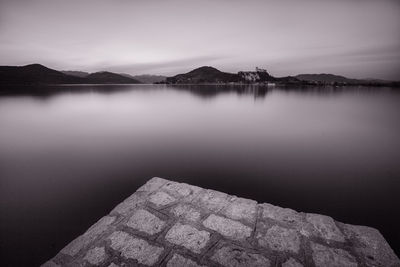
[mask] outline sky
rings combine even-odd
[[[206,65],[215,67],[223,71],[232,72],[243,70],[253,70],[256,66],[265,68],[274,76],[295,75],[301,73],[332,73],[355,78],[374,78],[400,80],[400,0],[159,0],[17,0],[0,0],[0,65],[22,65],[38,63],[60,70],[79,70],[92,72],[103,70],[133,74],[150,74],[173,75]]]

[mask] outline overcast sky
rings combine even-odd
[[[400,0],[163,0],[157,1],[147,0],[0,0],[0,65],[19,65],[38,63],[60,70],[72,70],[95,71],[105,70],[135,74],[151,73],[169,75],[188,71],[199,66],[210,65],[226,71],[252,70],[257,66],[266,68],[271,74],[278,76],[306,73],[334,73],[356,78],[380,78],[400,80]]]

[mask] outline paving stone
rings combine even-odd
[[[111,214],[116,213],[127,216],[126,215],[129,213],[139,207],[142,207],[146,201],[147,196],[147,192],[136,192],[128,198],[114,208]]]
[[[87,252],[84,258],[84,260],[87,260],[90,264],[97,265],[104,261],[106,258],[105,248],[103,247],[95,247]]]
[[[139,265],[188,266],[199,266],[200,262],[209,263],[213,266],[269,266],[298,267],[303,265],[332,266],[350,266],[381,267],[400,267],[400,261],[378,230],[369,227],[346,225],[323,215],[299,213],[293,210],[266,204],[257,204],[253,201],[181,183],[177,183],[159,178],[153,178],[138,190],[90,228],[60,251],[53,259],[46,262],[41,266],[55,267],[60,266],[94,265],[111,267]]]
[[[200,193],[200,195],[195,198],[193,202],[197,204],[199,206],[203,208],[206,208],[211,211],[216,212],[220,211],[221,210],[229,204],[230,204],[229,200],[230,196],[224,193],[212,190],[202,190],[204,191]]]
[[[161,220],[156,216],[149,212],[143,209],[138,209],[140,210],[135,211],[127,223],[127,227],[128,226],[139,231],[152,235],[161,231],[165,225],[165,222]]]
[[[370,227],[363,226],[349,225],[345,225],[344,230],[345,234],[352,242],[358,255],[366,262],[367,266],[400,266],[400,261],[385,240],[378,230]]]
[[[314,262],[317,267],[356,267],[358,266],[357,262],[353,256],[343,249],[333,248],[328,247],[312,242],[311,247],[313,252],[312,255]]]
[[[122,256],[129,259],[133,259],[137,260],[141,264],[151,266],[157,262],[164,249],[162,247],[154,246],[150,244],[146,241],[140,238],[136,238],[125,232],[120,231],[116,231],[109,236],[111,243],[110,247],[115,250],[120,252]]]
[[[255,222],[257,209],[257,202],[255,201],[242,198],[235,198],[227,207],[224,213],[227,217],[237,220],[241,219],[246,220],[246,221],[251,223]]]
[[[237,247],[225,246],[215,251],[217,252],[213,255],[211,259],[226,267],[270,267],[270,261],[262,255],[248,252],[244,249]]]
[[[168,261],[167,266],[168,267],[206,267],[204,266],[198,265],[198,264],[190,259],[184,257],[178,254],[174,254],[172,258]]]
[[[250,237],[252,230],[251,228],[237,221],[236,221],[226,218],[212,214],[203,222],[204,226],[232,239],[244,239],[248,237]]]
[[[281,267],[302,267],[304,266],[293,258],[291,258],[289,259],[281,265],[283,266]]]
[[[289,229],[275,225],[269,228],[265,234],[258,233],[257,236],[258,242],[260,246],[272,249],[278,251],[290,251],[294,253],[298,253],[300,248],[300,238],[297,231],[292,229]]]
[[[152,194],[149,199],[150,202],[158,206],[164,206],[176,201],[176,199],[168,194],[164,192],[157,192],[153,194]]]
[[[62,266],[57,264],[53,261],[52,260],[48,261],[41,265],[41,267],[58,267]]]
[[[294,210],[287,208],[283,208],[269,204],[265,203],[264,203],[260,205],[262,208],[262,218],[268,218],[276,220],[285,223],[293,224],[294,223],[301,223],[302,219],[302,218],[301,214],[300,214]]]
[[[180,217],[185,219],[191,221],[195,222],[199,220],[201,215],[199,211],[188,205],[182,204],[178,204],[178,205],[172,208],[171,211],[176,217]]]
[[[60,251],[62,252],[60,253],[66,254],[71,256],[75,256],[81,249],[87,246],[92,242],[93,242],[96,237],[108,229],[108,226],[114,222],[115,218],[115,217],[106,216],[102,218],[97,222],[97,223],[90,228],[82,235],[77,238]]]
[[[201,249],[205,247],[210,238],[210,233],[206,231],[201,230],[197,230],[197,229],[189,225],[179,224],[181,223],[176,223],[167,233],[165,239],[169,242],[178,245],[182,246],[196,253],[200,253]]]
[[[155,177],[151,179],[145,184],[138,189],[137,192],[143,191],[148,193],[156,191],[169,181],[162,178],[156,177]]]
[[[313,225],[314,229],[317,231],[318,235],[325,239],[330,240],[339,241],[337,242],[342,242],[346,241],[344,236],[336,225],[334,221],[331,217],[323,215],[315,214],[307,214],[306,216],[306,220]]]

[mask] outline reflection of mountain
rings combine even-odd
[[[62,72],[51,69],[39,64],[30,64],[32,65],[20,66],[0,66],[0,84],[107,84],[111,83],[130,84],[141,83],[134,79],[110,72],[100,72],[89,74],[85,76],[83,72],[79,73],[75,72]]]

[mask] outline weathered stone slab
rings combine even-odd
[[[205,266],[276,266],[289,267],[318,266],[400,267],[400,261],[378,230],[369,227],[349,225],[337,222],[325,215],[299,213],[293,210],[268,204],[258,204],[254,201],[241,198],[212,190],[208,190],[182,183],[177,183],[160,178],[153,178],[111,211],[110,215],[102,218],[82,235],[74,240],[64,248],[52,259],[42,265],[51,267],[68,266],[106,266],[110,267],[123,266]]]
[[[327,247],[316,243],[311,243],[311,247],[313,252],[312,256],[315,264],[318,267],[357,267],[358,265],[356,259],[346,251],[342,249],[334,248]]]
[[[203,190],[193,201],[193,203],[195,203],[200,207],[206,208],[207,209],[213,212],[217,212],[221,210],[230,204],[230,196],[224,193],[212,190]]]
[[[174,254],[172,258],[168,261],[167,266],[168,267],[206,267],[202,265],[198,265],[197,263],[190,259],[184,257],[178,254]]]
[[[270,227],[265,234],[259,233],[257,234],[258,244],[263,247],[269,248],[273,250],[280,251],[289,251],[294,253],[298,253],[300,248],[300,238],[298,233],[296,230],[284,228],[277,225]]]
[[[345,233],[347,237],[351,240],[358,255],[365,261],[368,266],[400,266],[399,260],[378,230],[370,227],[362,226],[349,225],[345,225]]]
[[[97,265],[104,261],[106,259],[106,255],[105,248],[103,247],[95,247],[87,252],[84,258],[84,260],[88,261],[90,264]]]
[[[165,239],[169,242],[177,245],[182,246],[196,253],[200,253],[201,249],[205,247],[207,243],[210,238],[210,233],[206,231],[201,230],[197,230],[197,229],[189,225],[183,225],[185,224],[176,223],[167,233]]]
[[[165,222],[161,220],[156,216],[149,212],[143,209],[138,209],[140,210],[135,211],[127,223],[127,227],[128,226],[136,230],[152,235],[159,232],[164,228]]]
[[[66,254],[70,256],[75,256],[79,251],[87,246],[92,242],[93,242],[96,237],[108,229],[108,226],[114,222],[115,218],[115,217],[106,216],[102,218],[86,232],[82,235],[77,238],[64,248],[61,251],[61,253]]]
[[[157,206],[164,206],[176,201],[176,199],[168,194],[164,192],[156,192],[150,196],[149,201]]]
[[[244,239],[250,237],[252,230],[251,228],[237,221],[236,221],[226,218],[212,214],[203,222],[204,226],[232,239]]]
[[[217,262],[222,265],[228,267],[248,267],[252,266],[257,267],[270,267],[270,261],[266,258],[260,254],[249,252],[245,249],[237,247],[229,246],[224,246],[216,251],[214,255],[211,258],[212,260]]]
[[[133,259],[137,260],[141,264],[151,266],[155,264],[158,260],[160,256],[164,249],[161,247],[151,245],[143,239],[137,238],[132,236],[127,233],[120,231],[116,231],[110,235],[111,244],[110,247],[115,250],[120,252],[122,256],[129,259]]]
[[[304,266],[293,258],[291,258],[289,259],[282,264],[282,267],[302,267]]]
[[[199,220],[201,215],[199,211],[188,205],[184,204],[178,204],[178,205],[172,208],[171,211],[176,217],[183,218],[189,221],[191,221],[195,222]]]
[[[314,214],[307,214],[306,216],[306,220],[313,225],[314,228],[319,236],[329,241],[332,240],[340,242],[344,242],[345,241],[345,237],[344,236],[336,225],[333,219],[330,217],[324,215]]]
[[[256,219],[257,206],[257,202],[255,201],[242,198],[234,198],[231,203],[227,206],[224,212],[225,215],[230,218],[236,220],[244,220],[250,223],[254,223]]]

